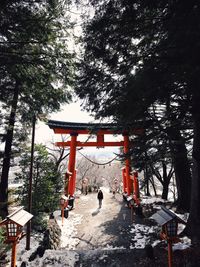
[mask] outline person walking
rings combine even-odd
[[[102,204],[103,196],[103,192],[100,190],[99,189],[97,196],[99,203],[99,208],[101,208]]]

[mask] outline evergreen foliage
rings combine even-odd
[[[90,0],[91,5],[95,8],[95,15],[85,26],[83,41],[84,45],[84,52],[83,59],[80,63],[79,82],[76,89],[77,93],[84,101],[86,109],[95,112],[96,118],[107,117],[125,123],[133,123],[137,120],[149,120],[152,127],[158,127],[162,135],[162,140],[169,148],[175,171],[180,194],[181,208],[189,209],[191,199],[190,219],[188,225],[193,241],[200,242],[200,230],[197,234],[193,229],[197,229],[200,216],[200,192],[200,155],[199,151],[200,141],[200,116],[198,110],[200,98],[199,60],[200,34],[200,6],[199,1],[147,1],[139,0],[131,1],[127,0],[107,1]],[[191,175],[187,156],[186,141],[193,137],[193,160],[192,191],[190,192]],[[152,107],[166,105],[166,113],[159,119],[152,119]],[[155,128],[152,138],[158,139],[161,135],[156,136],[157,132]]]
[[[3,154],[2,171],[0,189],[0,200],[1,208],[0,213],[4,218],[7,214],[8,186],[9,169],[11,164],[11,160],[16,153],[20,154],[20,149],[19,142],[25,142],[27,138],[34,115],[42,113],[48,113],[59,110],[61,104],[69,102],[71,98],[70,87],[73,81],[73,54],[69,52],[67,43],[70,38],[69,32],[72,26],[66,14],[65,9],[66,5],[65,1],[57,0],[52,1],[36,0],[31,1],[23,0],[18,1],[14,0],[0,2],[0,13],[1,17],[0,24],[0,105],[2,108],[2,142],[5,142],[5,149]]]
[[[147,130],[145,147],[143,141],[139,142],[139,147],[143,146],[143,152],[148,150],[148,144],[154,147],[154,151],[156,155],[155,161],[163,157],[162,151],[166,149],[166,153],[172,158],[173,165],[176,166],[175,171],[178,183],[181,176],[183,188],[187,182],[188,191],[183,193],[179,193],[179,208],[189,210],[188,198],[190,198],[190,190],[191,176],[189,166],[187,162],[187,151],[184,146],[186,141],[190,138],[190,132],[187,130],[192,128],[191,113],[191,95],[186,92],[187,86],[179,76],[179,72],[175,73],[178,67],[178,61],[175,69],[175,61],[171,66],[171,47],[168,38],[167,29],[167,24],[171,19],[172,12],[170,4],[166,2],[151,3],[144,1],[110,1],[100,4],[95,1],[91,1],[96,10],[94,18],[89,23],[85,25],[85,34],[83,39],[85,46],[85,51],[83,61],[80,65],[80,69],[79,82],[76,90],[79,96],[84,99],[87,109],[94,112],[96,117],[109,117],[120,122],[120,124],[133,124],[138,120],[149,121],[143,125]],[[177,143],[182,143],[181,152],[181,160],[177,159]],[[183,171],[180,170],[180,161],[185,166]],[[156,149],[156,143],[155,138],[159,144],[159,149]],[[172,1],[171,5],[175,7],[176,3]]]
[[[1,248],[3,243],[5,239],[5,234],[4,236],[5,232],[4,234],[4,229],[2,228],[0,228],[0,248]]]
[[[58,207],[59,203],[60,195],[61,188],[63,187],[61,173],[57,169],[55,162],[49,157],[47,149],[42,145],[36,145],[35,148],[33,169],[32,202],[32,213],[35,217],[34,219],[36,222],[39,216],[40,218],[42,213],[50,213],[54,211]],[[20,171],[16,175],[16,180],[22,182],[23,186],[19,190],[19,199],[21,204],[27,209],[28,201],[28,197],[30,165],[30,149],[27,149],[21,156],[20,163],[19,161]]]
[[[190,30],[185,31],[182,24],[184,16],[188,15],[188,22],[193,15],[192,21],[198,20],[198,5],[195,6],[193,2],[186,5],[181,3],[181,1],[158,1],[150,3],[149,1],[110,1],[100,4],[95,1],[90,1],[95,7],[96,12],[94,18],[86,25],[83,39],[85,46],[84,58],[80,66],[79,84],[77,87],[77,91],[80,97],[86,98],[86,108],[95,111],[96,116],[111,116],[118,119],[127,120],[133,120],[144,115],[149,106],[157,101],[158,104],[166,101],[171,96],[174,101],[178,103],[177,112],[177,116],[181,120],[191,107],[191,102],[190,89],[187,85],[186,76],[190,74],[189,65],[180,65],[180,60],[183,60],[183,54],[187,55],[186,50],[190,46],[182,40],[191,39],[186,34],[191,35],[193,24],[186,25]],[[199,41],[194,43],[193,46],[198,46]],[[185,80],[183,80],[183,73],[185,73]],[[182,39],[178,41],[178,36]]]

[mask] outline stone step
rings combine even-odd
[[[110,249],[80,250],[46,250],[42,258],[37,257],[34,261],[30,262],[24,262],[20,267],[31,267],[35,266],[40,267],[48,267],[52,266],[59,267],[89,267],[87,266],[94,267],[129,267],[138,266],[139,262],[143,258],[145,257],[145,252],[141,249],[122,249],[118,248],[116,249]]]

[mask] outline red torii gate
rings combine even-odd
[[[60,147],[70,147],[70,152],[68,164],[68,169],[66,173],[65,181],[68,180],[68,190],[64,192],[67,195],[73,196],[75,191],[76,173],[75,165],[76,157],[76,147],[96,147],[115,146],[119,146],[124,147],[124,153],[126,156],[125,162],[125,166],[122,170],[123,184],[123,189],[129,196],[132,192],[138,199],[137,173],[135,172],[133,176],[131,176],[131,167],[129,153],[129,149],[131,145],[129,139],[129,135],[140,135],[143,133],[143,129],[134,127],[132,127],[128,130],[123,128],[116,124],[110,123],[85,123],[65,122],[61,121],[49,120],[47,124],[52,129],[53,129],[55,134],[68,134],[71,136],[71,140],[66,142],[57,142],[56,145]],[[89,134],[96,135],[96,142],[82,142],[77,140],[78,134]],[[117,134],[121,134],[124,140],[120,141],[104,142],[104,135],[115,135]]]

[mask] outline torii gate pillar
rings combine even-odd
[[[127,193],[127,189],[126,176],[126,170],[124,166],[122,169],[123,185],[123,192],[126,193]]]
[[[76,146],[77,138],[78,134],[76,133],[71,133],[70,153],[69,157],[68,168],[69,173],[71,173],[71,175],[69,177],[68,188],[68,192],[65,193],[67,193],[71,196],[73,196],[75,191],[75,187],[76,173],[75,167],[76,157]]]
[[[123,134],[124,138],[124,153],[126,157],[125,162],[125,172],[126,182],[127,194],[130,195],[132,193],[133,187],[132,181],[130,177],[131,168],[130,159],[129,154],[128,156],[129,150],[129,135],[127,134]]]

